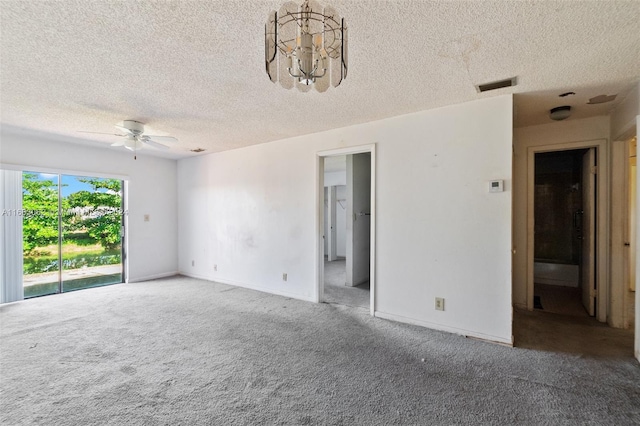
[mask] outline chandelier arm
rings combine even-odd
[[[301,78],[305,76],[303,75],[296,75],[292,73],[291,68],[287,68],[289,75],[294,78]]]
[[[315,78],[321,78],[325,76],[326,74],[327,68],[322,68],[323,71],[322,74],[318,74],[313,77]]]
[[[304,75],[304,77],[314,79],[319,76],[314,75],[316,70],[317,70],[318,66],[318,59],[315,60],[315,65],[313,69],[307,73],[302,69],[301,64],[301,60],[297,58],[298,63],[298,67]]]

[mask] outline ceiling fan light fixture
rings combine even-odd
[[[279,82],[282,87],[289,89],[295,87],[304,92],[308,91],[313,87],[319,92],[325,92],[330,86],[337,87],[347,77],[347,30],[345,21],[331,6],[323,7],[315,0],[306,0],[300,5],[292,1],[286,2],[279,10],[270,12],[265,28],[265,66],[267,74],[272,82]]]
[[[563,120],[567,118],[571,115],[571,106],[561,106],[553,108],[549,111],[549,116],[551,120],[559,121]]]

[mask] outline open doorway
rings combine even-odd
[[[326,157],[325,162],[324,204],[325,208],[324,231],[325,256],[324,267],[324,302],[368,309],[370,301],[370,254],[371,162],[370,152],[340,156]]]
[[[375,244],[374,221],[375,215],[373,146],[365,149],[357,148],[351,151],[346,149],[320,156],[320,188],[319,198],[321,215],[319,224],[320,252],[318,282],[318,301],[367,309],[373,314],[374,286],[374,250]]]
[[[539,153],[535,154],[534,193],[534,308],[552,313],[584,317],[596,315],[595,263],[596,209],[596,148],[579,149]]]

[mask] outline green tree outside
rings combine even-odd
[[[121,181],[115,179],[81,178],[77,180],[92,186],[92,191],[85,190],[76,192],[62,198],[63,226],[64,236],[70,238],[74,233],[85,232],[91,243],[99,244],[107,251],[118,247],[121,240],[120,234],[121,230],[122,210]],[[23,173],[23,209],[25,213],[23,219],[23,250],[25,256],[38,256],[39,248],[43,248],[58,242],[59,213],[58,208],[58,184],[50,180],[39,179],[37,174],[31,173]]]
[[[26,255],[32,254],[37,247],[43,247],[57,242],[58,238],[58,185],[50,180],[39,180],[37,174],[23,173],[23,209],[25,213],[23,220],[23,250]]]
[[[90,237],[106,249],[112,249],[120,245],[120,236],[122,212],[121,181],[114,179],[81,178],[79,181],[93,186],[93,191],[79,191],[71,194],[67,197],[68,211],[64,221],[70,231],[80,230],[86,230]]]

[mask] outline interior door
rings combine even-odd
[[[629,290],[634,291],[636,290],[635,284],[636,278],[636,223],[635,219],[636,215],[637,202],[636,197],[636,186],[637,172],[635,152],[635,147],[634,145],[633,155],[629,160],[629,191],[628,196],[629,200],[628,205],[627,230],[626,237],[628,243],[626,256],[627,262],[627,274],[629,286]]]
[[[583,188],[583,203],[582,250],[581,275],[582,300],[585,308],[588,312],[590,316],[595,316],[595,298],[596,294],[595,281],[595,196],[596,180],[595,148],[591,148],[583,156],[582,178]]]
[[[346,286],[356,286],[370,280],[370,253],[371,203],[371,153],[363,153],[347,156],[347,198],[346,247]]]

